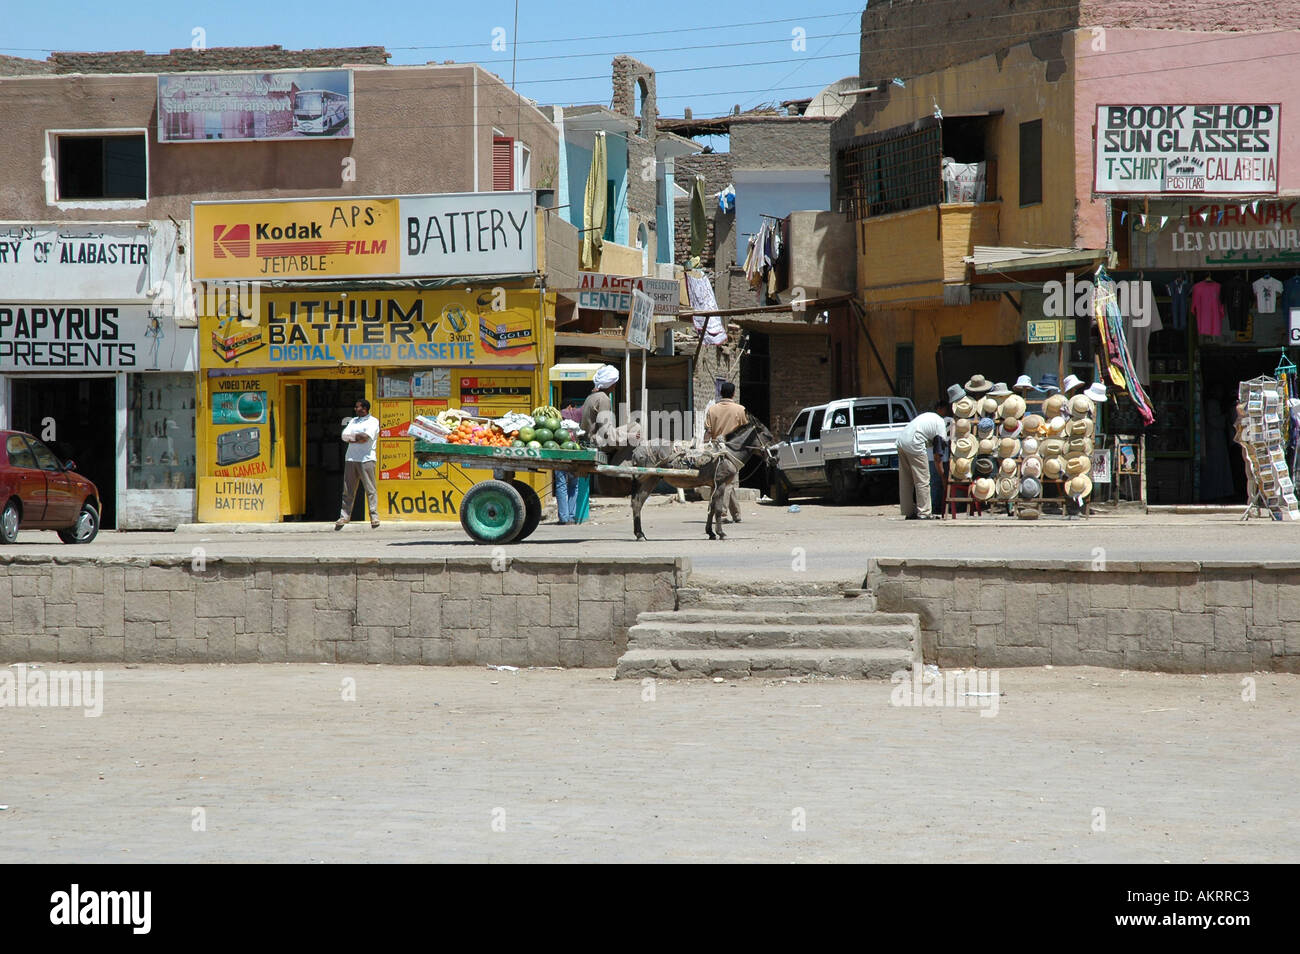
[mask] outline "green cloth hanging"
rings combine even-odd
[[[590,478],[584,475],[577,480],[577,505],[575,511],[575,521],[580,524],[586,522],[589,516],[589,504],[590,494],[589,490]]]

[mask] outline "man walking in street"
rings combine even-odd
[[[749,420],[745,407],[734,400],[735,384],[726,380],[719,386],[719,400],[708,408],[705,416],[704,441],[723,441],[728,434],[745,424]],[[733,523],[741,523],[741,516],[736,491],[738,487],[738,472],[729,480],[726,497],[730,515]]]
[[[345,426],[341,439],[348,444],[345,461],[344,486],[339,517],[335,525],[335,530],[341,530],[350,520],[359,483],[364,484],[372,528],[379,528],[378,502],[376,488],[376,440],[380,426],[377,419],[370,415],[370,404],[366,399],[357,400],[354,409],[357,415]]]
[[[945,419],[936,411],[949,411],[949,405],[942,400],[935,404],[935,411],[924,412],[910,422],[900,436],[896,444],[899,458],[899,495],[901,512],[906,519],[932,520],[930,486],[930,450],[933,445],[938,460],[939,442],[947,439],[948,429]]]

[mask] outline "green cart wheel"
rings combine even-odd
[[[510,542],[518,536],[526,520],[527,510],[523,496],[511,483],[495,480],[487,480],[474,485],[465,495],[462,502],[460,519],[463,527],[468,535],[477,542],[487,544],[501,544]]]
[[[531,535],[540,523],[542,516],[542,506],[540,498],[534,489],[526,483],[518,479],[509,481],[520,494],[523,499],[525,508],[525,518],[521,529],[515,539],[520,542]]]

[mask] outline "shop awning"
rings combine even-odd
[[[973,254],[964,258],[965,263],[973,266],[976,275],[1090,265],[1102,262],[1106,257],[1106,250],[1055,247],[1037,248],[982,246],[976,245],[973,250]]]

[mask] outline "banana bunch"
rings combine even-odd
[[[561,412],[556,408],[552,406],[539,406],[532,411],[532,415],[535,419],[540,417],[545,418],[561,418]]]

